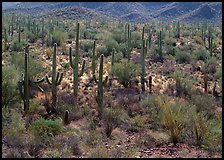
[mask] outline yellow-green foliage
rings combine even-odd
[[[179,142],[179,137],[184,127],[185,120],[184,113],[183,105],[180,101],[176,101],[172,99],[165,99],[165,100],[160,97],[157,97],[157,102],[158,104],[162,109],[163,114],[162,117],[163,122],[167,129],[169,130],[171,138],[171,141],[175,144]]]

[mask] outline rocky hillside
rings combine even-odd
[[[217,22],[221,24],[222,18],[222,9],[221,2],[55,2],[23,2],[10,4],[9,2],[3,2],[3,12],[13,12],[31,14],[36,13],[40,13],[41,15],[51,13],[53,9],[54,11],[58,9],[65,10],[65,7],[67,7],[66,12],[68,15],[73,14],[74,7],[81,7],[89,10],[84,11],[87,17],[92,12],[98,13],[100,15],[104,14],[123,19],[124,20],[138,22],[146,22],[150,20],[156,20],[154,21],[162,20],[169,21],[182,20],[191,22],[200,21],[208,21]],[[67,18],[75,17],[71,15]],[[8,8],[6,6],[12,6]],[[61,16],[65,16],[64,14]]]

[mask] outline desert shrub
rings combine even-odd
[[[18,40],[14,40],[12,43],[11,48],[11,50],[16,52],[20,52],[24,51],[24,46],[25,48],[26,43],[23,41],[18,42]]]
[[[186,117],[184,116],[185,110],[186,112],[185,105],[185,104],[179,101],[170,99],[163,99],[160,97],[158,97],[157,100],[158,105],[161,107],[162,111],[162,120],[165,126],[169,131],[171,140],[175,145],[180,141],[179,137],[184,128],[184,123],[185,125]]]
[[[208,51],[205,49],[200,49],[196,51],[195,54],[196,59],[199,60],[206,61],[206,60],[209,55]]]
[[[112,132],[121,122],[120,116],[119,114],[119,110],[116,110],[112,108],[106,108],[104,112],[105,128],[105,132],[108,138],[109,137],[110,137]]]
[[[104,45],[100,46],[100,47],[96,49],[97,53],[97,57],[100,57],[98,56],[102,54],[105,55],[105,54],[109,55],[107,51],[107,47]]]
[[[70,30],[68,33],[68,39],[74,39],[76,34],[75,30]]]
[[[53,49],[51,48],[47,48],[45,51],[46,54],[49,60],[51,58],[53,53]]]
[[[118,51],[120,51],[120,53],[122,53],[120,57],[121,60],[122,56],[124,58],[125,57],[127,53],[126,48],[127,48],[127,44],[125,43],[121,43],[123,44],[119,44]],[[115,54],[115,58],[116,60],[116,56]]]
[[[98,145],[88,152],[87,156],[85,157],[90,158],[109,158],[110,156],[108,151],[103,144],[98,144]]]
[[[205,71],[206,70],[208,73],[213,74],[216,72],[217,63],[217,59],[215,57],[211,57],[211,59],[210,57],[206,63],[205,63],[203,67]]]
[[[145,113],[146,114],[147,114],[149,118],[148,119],[149,125],[150,123],[151,128],[153,128],[161,124],[160,120],[161,114],[160,116],[161,112],[161,108],[158,106],[157,101],[157,96],[153,95],[151,96],[146,98],[142,101],[140,103],[140,107],[144,109]]]
[[[176,50],[177,49],[171,46],[168,46],[167,48],[167,52],[165,52],[169,55],[175,56]]]
[[[60,30],[56,30],[58,29],[54,30],[53,34],[52,35],[52,41],[53,45],[55,43],[57,43],[58,46],[61,46],[63,42],[64,43],[65,43],[67,38],[67,33]]]
[[[124,32],[121,30],[116,29],[116,30],[112,32],[112,36],[115,41],[117,41],[118,44],[123,43],[124,43],[124,39],[125,41],[124,36]]]
[[[16,102],[17,102],[19,98],[19,94],[17,88],[18,88],[19,74],[15,67],[13,66],[3,66],[2,69],[2,107],[5,107],[10,106]]]
[[[37,36],[36,38],[35,34],[30,31],[28,31],[27,36],[28,42],[33,43],[37,41]]]
[[[93,130],[90,130],[87,134],[83,135],[84,136],[80,139],[83,140],[85,143],[86,144],[90,146],[94,146],[94,148],[97,144],[102,143],[102,138],[103,138],[101,134],[100,135],[97,131]]]
[[[3,113],[2,114],[2,132],[3,136],[7,142],[7,143],[13,147],[24,147],[26,143],[25,131],[26,131],[25,127],[25,123],[20,114],[15,111],[16,110],[2,109]]]
[[[140,49],[142,44],[141,39],[141,35],[142,37],[141,32],[132,32],[132,33],[131,37],[132,35],[131,40],[132,38],[131,44],[132,42],[131,46],[134,48],[139,48]]]
[[[172,73],[171,76],[175,81],[176,83],[175,82],[176,92],[176,96],[180,97],[183,96],[191,96],[192,92],[193,82],[193,80],[189,77],[183,74],[183,72],[177,71],[176,71]]]
[[[175,39],[170,37],[166,37],[164,40],[164,43],[168,45],[168,46],[172,46],[175,42],[176,44],[176,40]]]
[[[105,38],[103,44],[105,44],[107,51],[105,55],[104,53],[104,56],[108,56],[112,54],[111,53],[113,49],[114,48],[117,52],[118,50],[118,44],[114,39],[110,38],[106,38],[106,40]]]
[[[62,131],[62,126],[61,122],[57,119],[58,120],[46,120],[42,118],[39,119],[32,123],[31,127],[30,125],[31,132],[34,136],[42,142],[48,144],[51,139],[52,138],[57,135],[61,133]]]
[[[93,43],[90,41],[80,41],[80,47],[83,51],[84,49],[84,52],[89,52],[93,47]]]
[[[222,68],[221,67],[219,68],[218,69],[214,76],[215,80],[217,80],[220,87],[221,85],[222,87]]]
[[[186,30],[182,33],[183,37],[187,37],[191,35],[191,32],[188,30]]]
[[[63,146],[65,147],[59,149],[57,148],[53,148],[51,147],[44,150],[42,154],[42,158],[69,158],[65,156],[67,156],[72,154],[71,150],[67,146]]]
[[[112,74],[116,76],[118,78],[118,82],[122,84],[125,88],[128,87],[134,78],[139,75],[140,71],[139,70],[139,66],[135,64],[131,63],[133,62],[129,62],[126,60],[121,60],[121,62],[119,63],[115,63],[113,67],[112,68]]]
[[[191,105],[190,107],[189,105],[188,115],[187,113],[188,119],[186,125],[186,131],[188,135],[188,139],[190,137],[194,142],[196,145],[200,146],[204,140],[207,136],[209,130],[208,129],[208,118],[206,114],[207,113],[201,112],[197,112],[197,107],[195,105]]]
[[[189,54],[185,52],[180,51],[176,52],[176,61],[179,63],[189,63],[191,59],[191,58],[190,54]]]
[[[203,111],[207,111],[205,112],[210,113],[211,109],[212,111],[212,106],[213,108],[215,104],[215,100],[214,97],[207,95],[209,94],[204,94],[202,95],[196,95],[192,96],[190,102],[197,107],[197,112]]]
[[[37,76],[42,73],[44,69],[43,68],[42,63],[41,61],[37,61],[36,57],[30,55],[29,58],[29,75],[31,78],[35,78],[33,77]],[[15,53],[12,53],[12,63],[19,72],[20,74],[24,73],[25,68],[25,64],[24,63],[25,59],[24,54],[17,53],[13,52]]]

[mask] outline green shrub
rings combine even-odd
[[[191,57],[189,53],[183,52],[181,51],[177,51],[176,54],[176,61],[179,63],[190,63],[191,59]]]
[[[14,66],[3,66],[2,69],[2,107],[5,107],[10,106],[15,103],[19,100],[19,94],[18,89],[17,91],[19,78],[20,77],[18,72]]]
[[[161,108],[158,106],[157,101],[157,96],[153,95],[151,96],[146,98],[142,101],[140,103],[140,107],[144,109],[144,113],[148,115],[149,125],[150,123],[151,128],[154,128],[161,124],[160,120],[161,114]]]
[[[213,74],[216,72],[217,63],[217,59],[215,57],[211,57],[211,59],[210,57],[206,63],[205,63],[203,68],[208,72],[208,73]]]
[[[89,52],[91,50],[92,53],[92,50],[91,49],[93,48],[93,43],[90,41],[80,41],[80,47],[83,51],[84,49],[84,52]]]
[[[3,111],[2,114],[2,135],[6,139],[7,143],[13,147],[22,147],[25,145],[26,141],[25,133],[26,131],[25,127],[25,123],[21,115],[16,112],[15,110],[12,110],[6,109],[5,108],[1,110]]]
[[[11,50],[16,52],[20,52],[24,51],[24,48],[26,44],[24,41],[18,42],[18,40],[14,40],[12,43],[11,48]]]
[[[62,131],[62,126],[61,122],[57,119],[58,120],[46,120],[42,118],[39,119],[32,123],[31,128],[31,132],[35,137],[36,138],[40,140],[41,142],[45,143],[49,142],[50,139],[55,136],[61,133]]]
[[[33,43],[37,41],[37,38],[32,32],[28,31],[27,36],[28,42]]]
[[[110,38],[106,38],[106,40],[105,38],[103,44],[105,44],[107,50],[105,55],[104,53],[104,56],[110,56],[112,52],[112,51],[114,47],[117,52],[118,50],[118,44],[114,39]]]
[[[35,78],[33,77],[37,76],[42,73],[44,69],[42,65],[42,62],[41,61],[37,61],[37,59],[30,54],[29,59],[29,75],[31,78]],[[25,59],[24,58],[24,54],[18,53],[14,53],[16,52],[12,53],[12,63],[15,67],[20,73],[20,74],[24,73],[25,67],[24,69],[25,65],[24,63]]]
[[[115,63],[113,67],[112,68],[112,74],[116,76],[118,78],[118,82],[122,84],[125,88],[128,87],[134,78],[139,75],[140,71],[139,65],[134,64],[131,62],[126,61],[128,60],[121,60],[121,62],[119,63]]]
[[[207,111],[205,112],[210,113],[215,104],[215,100],[214,97],[211,96],[207,94],[202,94],[204,95],[196,95],[192,96],[190,102],[197,107],[197,112],[203,111]]]
[[[206,61],[206,60],[209,55],[208,51],[205,49],[200,49],[196,51],[195,54],[197,60],[199,60]]]
[[[132,42],[131,46],[134,48],[139,48],[140,49],[142,44],[141,40],[141,36],[142,36],[141,32],[132,32],[131,38]]]
[[[105,128],[105,132],[108,138],[109,137],[110,137],[112,132],[121,122],[121,118],[118,110],[116,110],[112,108],[106,108],[104,112],[104,116],[105,124],[106,125]]]
[[[112,32],[112,38],[116,41],[117,41],[118,44],[123,43],[124,43],[124,39],[125,41],[124,36],[124,32],[122,30],[116,29],[116,30]]]
[[[58,29],[54,30],[53,34],[52,35],[52,41],[53,45],[55,43],[57,43],[58,46],[61,46],[63,42],[64,43],[65,43],[67,38],[67,33],[60,30],[56,30]]]
[[[162,120],[165,126],[169,131],[171,140],[174,144],[175,146],[180,140],[180,136],[182,131],[183,131],[185,123],[186,123],[186,115],[185,117],[186,108],[185,104],[179,101],[170,99],[163,99],[160,97],[157,98],[157,103],[158,103],[162,110]]]

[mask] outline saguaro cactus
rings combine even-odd
[[[57,101],[57,86],[60,85],[61,81],[62,81],[63,73],[59,73],[58,71],[56,76],[56,53],[57,45],[55,42],[54,47],[53,57],[52,64],[52,81],[51,83],[49,79],[47,75],[46,77],[46,80],[49,85],[51,85],[52,95],[53,100],[52,103],[52,111],[53,113],[57,113],[57,112],[56,108],[57,109],[56,105]]]
[[[178,20],[177,27],[177,38],[180,38],[180,24]]]
[[[152,36],[151,29],[149,29],[148,34],[148,49],[152,48],[151,47],[151,40]]]
[[[132,48],[131,47],[131,36],[130,25],[129,24],[125,24],[127,25],[127,37],[128,35],[127,44],[127,56],[129,62],[130,60],[130,56]]]
[[[14,14],[12,14],[12,18],[11,27],[11,37],[13,37],[13,33],[14,27],[13,29],[14,18]]]
[[[160,31],[158,38],[158,48],[159,58],[162,62],[163,61],[162,48],[162,32]]]
[[[204,89],[205,93],[207,93],[207,89],[208,81],[208,76],[206,72],[204,75]]]
[[[149,76],[149,80],[148,85],[149,83],[149,90],[151,94],[152,92],[152,76]]]
[[[72,50],[70,46],[69,51],[70,66],[73,68],[73,77],[74,91],[75,103],[77,104],[78,87],[78,77],[83,75],[85,66],[85,60],[83,60],[82,67],[80,74],[78,73],[78,69],[79,53],[79,23],[77,23],[76,41],[76,45],[75,60],[73,64],[72,57]]]
[[[95,76],[96,62],[95,63],[96,58],[95,51],[96,42],[94,40],[93,48],[92,61],[92,72],[93,78]]]
[[[69,111],[67,109],[64,114],[64,125],[68,125],[70,123],[69,120]]]
[[[102,118],[103,108],[103,84],[105,84],[108,78],[107,76],[104,82],[103,81],[103,57],[104,57],[103,53],[100,57],[100,61],[99,72],[99,78],[98,82],[96,79],[97,86],[98,85],[97,89],[97,93],[96,100],[98,104],[98,110],[99,108],[98,114],[99,112],[99,116],[100,120]]]
[[[25,68],[24,77],[23,77],[24,79],[18,82],[20,95],[24,102],[24,110],[26,114],[29,109],[30,88],[30,86],[35,85],[33,84],[38,84],[44,81],[44,79],[42,79],[38,81],[34,82],[35,81],[30,80],[29,73],[29,54],[28,47],[29,47],[28,45],[25,49]],[[38,87],[43,93],[43,89],[39,86]],[[24,90],[22,92],[22,86]]]

